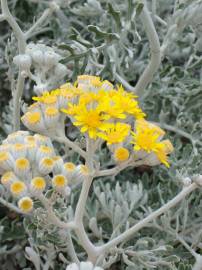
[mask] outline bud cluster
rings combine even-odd
[[[62,80],[67,73],[67,68],[62,64],[58,62],[62,59],[60,55],[54,52],[54,50],[50,47],[46,46],[42,44],[29,43],[26,48],[25,54],[21,54],[14,57],[14,62],[19,68],[21,72],[21,75],[25,77],[29,77],[35,81],[36,85],[34,86],[34,90],[37,94],[41,94],[48,89],[52,87],[58,82]]]
[[[0,165],[1,183],[10,194],[18,201],[18,205],[21,210],[26,213],[32,210],[33,206],[33,197],[37,197],[45,191],[49,189],[53,189],[61,195],[69,195],[71,190],[69,186],[76,182],[84,180],[88,173],[88,168],[84,165],[79,165],[77,166],[70,162],[65,163],[61,157],[56,155],[51,142],[49,138],[38,134],[32,136],[26,131],[19,131],[9,135],[6,139],[5,139],[0,147]]]

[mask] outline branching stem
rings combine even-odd
[[[1,0],[1,5],[2,13],[0,16],[0,21],[6,20],[12,29],[15,35],[18,42],[18,48],[19,54],[24,54],[26,49],[27,41],[27,40],[31,35],[33,31],[43,23],[48,16],[50,16],[57,7],[57,6],[54,2],[50,4],[50,8],[44,11],[43,15],[36,22],[26,33],[23,32],[8,8],[8,4],[7,0]],[[21,99],[23,92],[24,88],[25,78],[21,75],[21,71],[19,68],[17,80],[16,87],[13,94],[13,130],[16,131],[20,129],[20,115]]]
[[[107,243],[100,247],[102,252],[107,252],[109,249],[114,247],[122,242],[127,240],[138,231],[143,228],[150,222],[173,207],[177,204],[189,194],[197,188],[199,186],[195,183],[192,183],[191,185],[185,188],[177,195],[171,200],[155,211],[150,214],[145,218],[140,221],[129,229],[123,233]]]

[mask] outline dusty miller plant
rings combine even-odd
[[[191,45],[177,53],[175,42],[187,26],[192,28],[192,33],[188,32],[189,42],[196,40],[195,51],[200,51],[201,36],[200,19],[201,1],[181,2],[170,3],[173,13],[167,22],[157,15],[157,3],[153,0],[148,10],[146,1],[128,1],[127,6],[127,16],[120,17],[126,8],[124,4],[118,1],[115,6],[104,1],[89,1],[82,3],[64,3],[60,1],[46,1],[37,4],[40,11],[43,6],[48,6],[39,19],[26,31],[22,31],[16,20],[10,12],[7,1],[1,0],[1,21],[6,21],[11,27],[17,43],[18,53],[13,49],[14,55],[7,55],[7,60],[10,65],[10,77],[13,98],[6,114],[12,113],[12,129],[17,133],[11,133],[1,144],[1,203],[16,212],[24,215],[24,226],[28,239],[25,250],[26,258],[31,261],[36,269],[76,269],[107,269],[115,263],[121,261],[123,269],[147,269],[151,268],[164,269],[189,269],[193,263],[193,269],[201,269],[202,260],[199,251],[201,247],[200,193],[194,198],[195,190],[201,186],[200,172],[192,166],[197,164],[195,158],[200,150],[201,143],[198,129],[194,125],[194,135],[166,122],[167,114],[162,110],[157,124],[150,105],[146,111],[152,122],[144,120],[145,116],[138,104],[135,95],[139,96],[143,107],[149,102],[153,103],[151,91],[146,91],[161,63],[168,55],[175,60],[181,54],[180,59],[187,59],[186,67],[187,75],[191,65],[200,63],[201,58],[193,54],[187,60]],[[173,172],[171,167],[169,175],[179,181],[182,189],[166,194],[160,185],[157,188],[160,204],[146,192],[145,185],[150,179],[145,175],[135,183],[125,181],[133,178],[127,169],[144,165],[155,166],[163,163],[169,167],[167,155],[173,151],[172,145],[169,140],[162,140],[164,132],[161,128],[171,131],[190,141],[192,149],[185,147],[181,163],[177,156],[182,150],[181,142],[177,142],[173,162],[178,171]],[[48,38],[39,42],[33,37],[44,30],[40,27],[53,15],[61,21],[60,32],[67,34],[64,24],[69,22],[65,13],[70,9],[77,18],[98,16],[102,16],[103,21],[99,26],[91,24],[87,28],[81,21],[77,28],[82,28],[81,34],[75,27],[71,29],[71,42],[62,37],[58,38],[56,44],[49,45]],[[190,264],[179,264],[180,259],[165,238],[170,237],[191,254],[194,260],[190,259]],[[144,57],[144,52],[148,52],[148,46],[143,47],[141,54],[131,48],[140,42],[142,33],[138,27],[140,23],[144,27],[149,43],[151,57],[147,66]],[[37,95],[33,98],[36,102],[30,106],[21,103],[23,92],[28,87]],[[10,250],[5,246],[1,252],[5,257],[22,249],[19,243]],[[187,121],[183,117],[183,107],[178,94],[182,113],[178,115],[177,124]],[[20,117],[23,112],[22,123],[35,134],[20,130]],[[175,70],[169,70],[167,78],[163,83],[169,88],[169,76],[174,77]],[[65,76],[78,81],[74,84],[62,84]],[[160,41],[154,25],[154,21],[163,29],[160,33]],[[189,207],[192,204],[198,209],[189,214]],[[111,29],[100,30],[107,27],[112,18],[113,22]],[[84,72],[90,74],[95,74],[101,77],[85,75],[76,77]],[[161,3],[158,10],[163,13],[165,4]],[[118,86],[113,85],[104,78],[118,82]],[[182,201],[176,212],[171,209]],[[4,235],[6,223],[2,223],[2,235]],[[161,172],[156,171],[161,179],[166,176]],[[193,120],[189,120],[186,125],[193,126]],[[137,56],[136,64],[131,63],[134,57]],[[12,51],[12,42],[6,47]],[[88,31],[93,34],[88,41]],[[131,67],[138,71],[128,72]],[[11,132],[8,120],[7,131]],[[187,195],[193,192],[188,200]],[[186,168],[187,162],[191,168]],[[179,81],[177,86],[181,89]],[[175,111],[174,100],[172,104]],[[120,181],[116,183],[118,176]],[[125,91],[124,86],[130,93]],[[154,99],[157,103],[159,98]]]

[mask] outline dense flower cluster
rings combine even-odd
[[[168,166],[167,155],[173,151],[173,147],[169,140],[160,141],[164,134],[163,130],[145,120],[145,114],[138,105],[137,96],[124,90],[122,86],[118,86],[114,87],[109,81],[101,81],[100,78],[95,76],[82,75],[77,78],[75,85],[68,83],[50,92],[46,92],[41,96],[32,98],[37,102],[30,106],[28,110],[22,118],[23,123],[30,129],[45,134],[59,130],[64,130],[64,120],[65,114],[70,119],[74,126],[78,127],[83,134],[93,140],[98,140],[106,141],[107,145],[111,151],[116,162],[123,162],[129,159],[132,155],[138,160],[139,158],[144,159],[144,164],[153,166],[162,163]]]
[[[38,196],[46,189],[51,188],[60,193],[69,194],[70,190],[69,185],[78,178],[81,180],[84,174],[83,171],[85,168],[85,176],[87,168],[83,165],[76,166],[70,162],[64,163],[61,157],[56,155],[51,142],[49,138],[38,134],[32,136],[26,131],[19,131],[12,134],[10,134],[0,147],[0,163],[1,183],[12,196],[17,199],[19,208],[24,212],[28,212],[32,210],[33,206],[33,202],[32,198]]]

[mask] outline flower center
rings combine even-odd
[[[39,122],[41,118],[40,112],[28,112],[27,115],[27,119],[30,124],[35,124]]]

